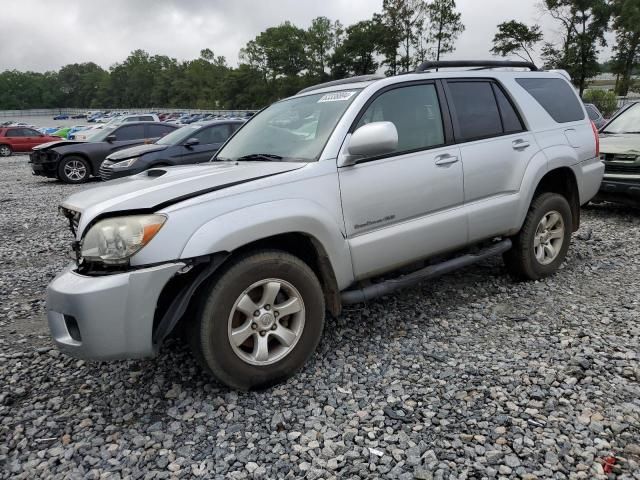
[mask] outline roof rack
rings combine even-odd
[[[345,84],[356,83],[377,80],[382,79],[387,77],[381,75],[370,74],[372,75],[364,75],[351,77],[327,82],[311,86],[299,91],[298,94],[305,93],[323,88],[328,87]]]
[[[523,61],[497,60],[456,60],[452,61],[424,61],[414,72],[424,72],[429,71],[432,69],[446,68],[463,67],[474,67],[479,70],[485,69],[511,67],[516,68],[527,68],[532,71],[538,71],[538,69],[534,63]]]

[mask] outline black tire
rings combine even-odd
[[[75,156],[70,156],[63,158],[58,166],[58,178],[63,182],[69,184],[78,184],[87,182],[89,180],[91,173],[90,167],[87,161],[81,157]]]
[[[518,234],[512,238],[513,247],[507,252],[503,256],[508,271],[517,279],[530,280],[537,280],[553,274],[557,271],[564,260],[570,243],[571,234],[573,230],[571,209],[565,197],[555,193],[544,193],[534,198],[532,202],[522,228]],[[554,211],[558,212],[564,224],[564,232],[562,244],[557,255],[554,260],[547,264],[541,263],[536,257],[534,245],[536,232],[543,217]]]
[[[234,389],[245,390],[263,389],[283,381],[299,370],[313,353],[319,342],[323,331],[325,311],[323,293],[319,280],[309,266],[293,255],[277,250],[267,250],[245,254],[233,260],[216,275],[201,292],[200,304],[195,317],[188,326],[188,336],[194,355],[204,369],[222,383]],[[303,325],[297,339],[285,356],[267,365],[253,365],[242,359],[231,344],[229,331],[237,317],[231,317],[236,302],[249,287],[267,279],[279,279],[292,285],[300,295],[303,303]],[[262,317],[254,319],[247,316],[240,323],[260,322]],[[248,340],[250,346],[261,339],[251,335]],[[265,331],[265,338],[270,342],[271,332]],[[278,320],[274,320],[273,329],[280,325]],[[284,316],[280,320],[287,322],[290,317]],[[273,301],[274,315],[277,302]]]
[[[11,155],[13,153],[11,148],[9,145],[5,144],[0,144],[0,157],[7,157]]]

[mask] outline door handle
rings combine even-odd
[[[522,150],[527,148],[531,145],[530,144],[529,142],[525,140],[520,139],[512,142],[512,147],[516,150]]]
[[[444,154],[434,157],[436,158],[435,165],[440,166],[447,166],[452,164],[458,162],[458,158],[459,157],[448,154]]]

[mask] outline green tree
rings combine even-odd
[[[566,69],[570,74],[581,95],[584,91],[588,80],[598,73],[598,47],[606,46],[605,34],[610,16],[610,11],[608,0],[544,0],[543,6],[547,12],[563,26],[563,35],[560,48],[551,44],[545,44],[543,55],[547,65]]]
[[[617,98],[614,92],[603,90],[589,89],[584,92],[583,99],[586,103],[593,103],[604,116],[607,117],[611,116],[617,109]]]
[[[346,35],[344,40],[341,45],[337,48],[331,58],[331,67],[332,77],[337,78],[343,78],[350,75],[362,75],[375,73],[378,68],[378,64],[376,60],[376,53],[379,47],[379,41],[381,33],[379,24],[372,20],[365,20],[350,26],[346,29]]]
[[[523,59],[534,63],[532,55],[535,45],[541,41],[543,37],[540,27],[537,24],[530,27],[525,24],[514,20],[498,24],[498,31],[494,37],[491,52],[497,55],[506,56],[514,54]]]
[[[374,14],[373,20],[380,34],[378,42],[379,53],[385,57],[384,63],[388,66],[387,73],[393,75],[401,71],[408,71],[415,62],[414,49],[422,31],[427,7],[423,0],[383,0],[383,10],[381,14]]]
[[[616,44],[614,48],[613,71],[619,75],[619,80],[616,85],[616,92],[622,96],[626,96],[631,85],[632,74],[637,65],[640,60],[640,1],[636,0],[613,0],[612,8],[613,14],[613,26],[616,32]]]
[[[427,40],[429,44],[433,45],[435,61],[439,61],[442,54],[453,52],[455,49],[455,43],[460,35],[464,32],[465,27],[461,20],[461,13],[457,12],[455,0],[433,0],[427,7],[427,16],[429,24],[427,32]]]
[[[336,26],[326,17],[318,17],[313,19],[311,25],[306,33],[306,45],[309,73],[320,81],[324,81],[328,75],[326,71],[332,53],[336,43]]]

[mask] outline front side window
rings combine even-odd
[[[495,96],[490,82],[466,81],[448,82],[448,86],[451,96],[451,102],[455,110],[454,121],[456,125],[456,140],[466,141],[493,136],[502,135],[503,131],[501,118]]]
[[[640,111],[639,104],[637,103],[629,107],[611,121],[601,133],[616,133],[620,134],[625,133],[636,134],[640,133]]]
[[[229,137],[230,133],[228,125],[224,124],[225,125],[220,125],[209,127],[203,129],[193,137],[196,138],[200,141],[200,144],[210,144],[223,143]]]
[[[141,139],[145,138],[144,125],[129,125],[118,128],[114,133],[117,141],[124,141]]]
[[[273,104],[253,117],[219,152],[215,159],[220,160],[275,160],[312,162],[318,160],[330,136],[341,117],[359,93],[360,89],[352,89],[293,97]]]
[[[436,89],[433,84],[422,84],[402,87],[387,91],[381,94],[369,105],[357,124],[356,129],[368,123],[383,121],[388,121],[394,124],[398,133],[398,147],[394,153],[398,153],[422,149],[444,144],[444,134],[442,118]]]

